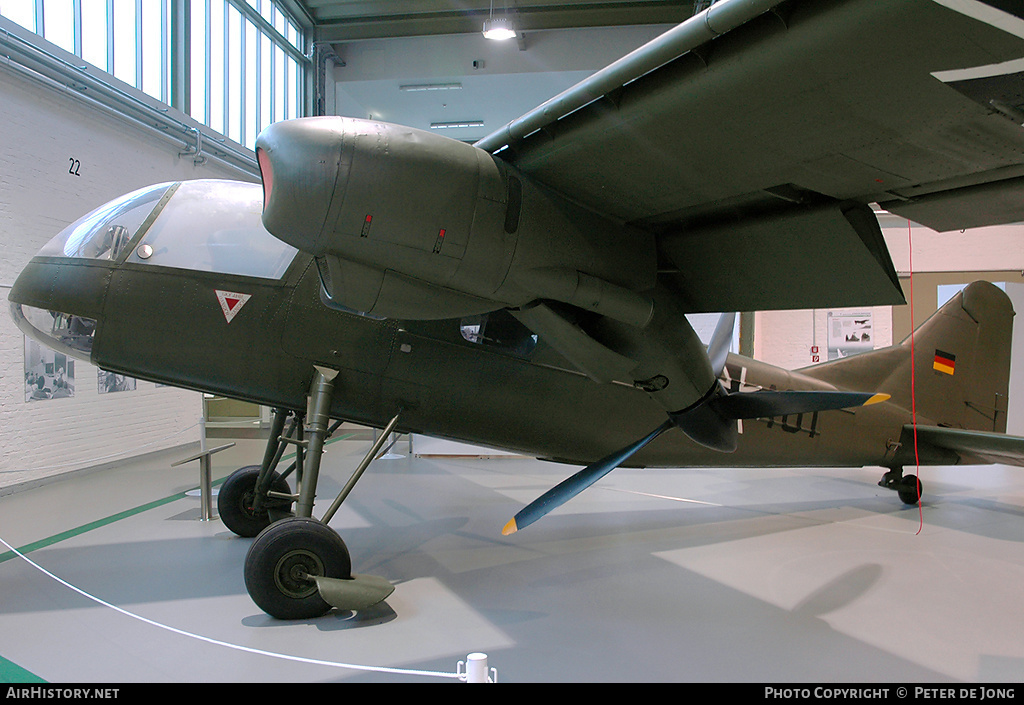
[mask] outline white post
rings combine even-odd
[[[486,654],[477,652],[467,655],[466,683],[488,683],[488,659]]]

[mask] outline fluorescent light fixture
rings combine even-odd
[[[459,90],[463,87],[461,83],[456,82],[454,83],[442,83],[418,84],[400,85],[398,90],[409,92],[436,91],[455,90]]]
[[[464,128],[483,127],[485,123],[481,120],[467,120],[463,121],[445,122],[430,123],[430,129],[449,129]]]
[[[483,28],[483,37],[496,40],[506,40],[516,37],[516,33],[511,21],[505,17],[491,17],[484,21]]]

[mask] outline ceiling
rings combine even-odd
[[[483,21],[493,12],[496,16],[507,11],[521,32],[582,27],[608,27],[626,25],[676,24],[692,16],[695,7],[708,4],[706,0],[541,0],[283,0],[298,16],[303,17],[315,28],[315,41],[334,42],[399,37],[475,33],[481,32]]]
[[[475,142],[661,34],[669,25],[625,26],[536,31],[528,34],[522,43],[485,40],[480,31],[458,35],[403,37],[334,43],[340,61],[329,74],[331,82],[325,93],[325,113],[358,118],[369,118],[427,130],[449,125],[439,133],[462,141]]]
[[[320,103],[323,113],[382,120],[427,130],[442,124],[454,125],[442,134],[467,142],[476,141],[689,17],[710,0],[280,0],[311,27],[315,43],[334,46]],[[513,22],[519,36],[512,42],[494,42],[482,38],[483,21],[492,15],[506,14]],[[408,92],[408,84],[451,84],[459,90]]]

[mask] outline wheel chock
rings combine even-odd
[[[351,579],[342,579],[317,576],[315,578],[320,595],[329,605],[342,610],[356,611],[370,607],[384,600],[394,591],[394,587],[387,579],[377,576],[352,574]]]

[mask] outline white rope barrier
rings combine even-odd
[[[213,645],[253,654],[289,661],[335,668],[392,674],[434,677],[465,680],[467,674],[458,672],[451,673],[354,664],[306,658],[238,645],[186,631],[146,618],[105,601],[69,583],[36,563],[1,538],[0,543],[35,569],[57,582],[84,597],[102,606],[154,627]],[[471,663],[479,663],[478,654],[470,654]],[[484,658],[484,669],[486,669],[486,656]],[[480,671],[474,669],[474,675]]]

